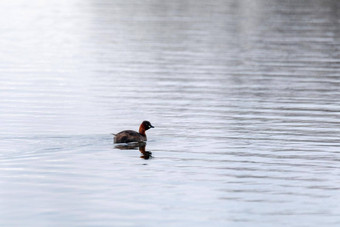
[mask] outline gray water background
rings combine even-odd
[[[0,2],[0,226],[288,226],[340,226],[340,2],[336,0],[299,0],[295,1],[265,0],[203,0],[145,1],[74,0],[40,1],[8,0]],[[156,127],[147,132],[148,138],[147,149],[154,157],[145,161],[138,150],[120,150],[113,146],[111,133],[127,129],[137,130],[142,120],[149,120]]]

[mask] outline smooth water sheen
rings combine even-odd
[[[255,0],[205,1],[197,0],[151,1],[69,0],[42,1],[8,0],[0,3],[0,226],[243,226],[309,226],[340,226],[340,2],[336,0],[311,0],[284,1]],[[146,157],[136,149],[120,149],[114,146],[111,133],[127,129],[137,130],[142,120],[148,120],[156,127],[147,132],[148,140],[146,151],[152,152],[152,157]]]

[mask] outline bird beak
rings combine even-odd
[[[150,125],[150,128],[154,128],[154,126]]]

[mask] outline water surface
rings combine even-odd
[[[94,0],[30,1],[17,0],[0,2],[0,120],[0,226],[268,226],[340,226],[340,166],[340,23],[339,0],[268,1],[264,0],[217,1],[124,1]],[[149,140],[145,148],[153,155],[147,159],[138,149],[119,149],[113,145],[111,133],[127,129],[137,130],[142,120],[148,120],[156,127],[147,132]]]

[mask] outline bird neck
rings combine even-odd
[[[145,131],[146,131],[144,126],[142,123],[139,128],[139,132],[141,135],[146,136]]]

